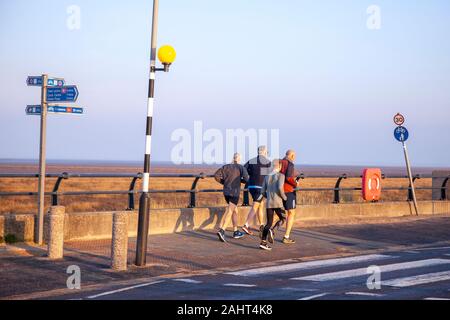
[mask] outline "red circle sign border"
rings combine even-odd
[[[399,126],[402,126],[405,122],[405,117],[401,114],[399,113],[395,115],[394,118],[394,123]],[[402,121],[397,121],[397,117],[401,117],[402,119]]]

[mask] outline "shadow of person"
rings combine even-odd
[[[209,212],[209,218],[202,223],[199,227],[199,230],[211,229],[218,229],[220,226],[221,221],[226,209],[225,207],[219,207],[217,208],[208,208]],[[211,226],[214,222],[214,226],[212,228]]]
[[[188,208],[184,208],[180,210],[180,214],[178,218],[174,228],[173,233],[188,231],[193,231],[195,226],[194,219],[194,209]]]

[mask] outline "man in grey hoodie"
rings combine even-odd
[[[249,177],[247,171],[240,163],[241,158],[240,154],[236,153],[233,158],[233,162],[222,167],[215,174],[215,180],[223,185],[223,191],[225,199],[228,205],[219,230],[217,234],[221,242],[226,242],[225,235],[225,231],[232,219],[234,229],[233,238],[238,239],[244,236],[243,232],[238,231],[237,220],[238,206],[241,190],[241,183],[248,183]]]
[[[271,243],[273,243],[273,233],[272,228],[274,216],[276,213],[280,220],[284,219],[283,214],[283,201],[287,201],[287,197],[284,191],[285,176],[280,172],[282,168],[281,160],[273,160],[273,172],[265,178],[262,188],[260,199],[264,196],[266,197],[266,205],[267,223],[264,228],[260,245],[261,249],[269,251],[273,249],[268,245],[267,240]]]

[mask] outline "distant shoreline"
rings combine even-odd
[[[137,173],[141,171],[142,163],[138,161],[114,161],[92,160],[48,160],[47,165],[47,171],[50,173],[75,172],[84,173],[103,173],[107,172],[116,173],[120,172],[127,173]],[[405,168],[400,166],[377,166],[349,165],[322,165],[296,164],[298,171],[309,174],[337,175],[346,173],[349,174],[360,174],[364,168],[375,167],[380,167],[385,174],[406,174]],[[152,170],[156,173],[212,173],[221,165],[176,165],[170,162],[153,161],[152,164]],[[16,159],[0,159],[0,173],[36,173],[38,166],[38,160]],[[414,174],[430,174],[434,171],[450,171],[450,167],[413,167]]]

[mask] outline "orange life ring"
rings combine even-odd
[[[364,170],[363,174],[362,183],[362,196],[365,201],[379,201],[381,198],[381,189],[382,191],[381,184],[382,174],[381,169],[377,168],[370,168]]]

